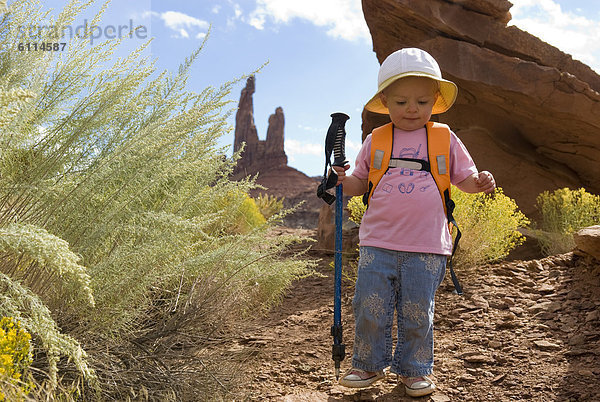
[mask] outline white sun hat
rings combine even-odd
[[[378,89],[376,94],[367,103],[365,107],[369,111],[377,113],[385,114],[389,113],[388,109],[382,104],[379,94],[386,88],[394,82],[401,78],[409,76],[426,77],[435,80],[439,82],[439,95],[437,100],[432,109],[432,114],[438,114],[446,111],[454,104],[458,91],[457,85],[448,80],[443,79],[439,65],[431,55],[423,50],[416,48],[405,48],[396,51],[389,55],[380,66],[378,77]]]

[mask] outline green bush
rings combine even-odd
[[[473,194],[465,193],[452,186],[452,197],[456,205],[454,216],[461,230],[462,235],[457,252],[454,258],[454,265],[471,266],[499,260],[507,256],[509,252],[524,241],[524,236],[516,229],[529,225],[529,220],[519,211],[515,201],[503,194],[502,189],[497,189],[491,196],[481,193]],[[366,209],[360,196],[349,199],[348,208],[350,214],[350,219],[359,225]]]
[[[58,26],[69,25],[92,1],[71,0],[57,17],[46,14],[38,0],[13,1],[0,19],[0,227],[0,314],[16,317],[33,337],[36,354],[34,376],[44,393],[39,399],[70,399],[59,391],[67,389],[84,400],[128,400],[142,392],[149,400],[186,400],[185,395],[233,395],[236,385],[245,386],[230,368],[241,363],[204,351],[235,336],[236,320],[256,313],[277,302],[294,279],[310,271],[311,262],[286,250],[299,239],[289,236],[268,237],[273,222],[266,220],[248,192],[256,186],[251,179],[233,182],[228,178],[239,155],[228,156],[218,144],[220,137],[232,131],[226,121],[232,112],[228,101],[234,82],[196,92],[185,90],[189,72],[203,45],[185,60],[176,73],[160,72],[142,54],[149,41],[123,59],[114,57],[120,40],[90,45],[89,36],[71,38],[62,52],[19,52],[14,44],[22,40],[18,27],[37,26],[51,21]],[[91,26],[100,23],[105,4],[91,21]]]
[[[589,226],[600,224],[600,196],[590,194],[583,189],[573,190],[563,187],[552,192],[546,191],[537,196],[536,206],[541,215],[541,219],[535,232],[543,252],[547,255],[564,253],[572,250],[575,245],[573,238],[573,234],[580,229]]]

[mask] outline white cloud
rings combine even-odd
[[[304,130],[304,131],[315,132],[325,132],[328,130],[321,128],[317,128],[309,126],[301,125],[303,124],[298,124],[298,128]]]
[[[234,16],[227,19],[227,25],[230,29],[231,28],[235,25],[235,22],[242,19],[242,15],[243,13],[241,8],[239,4],[235,3],[232,4],[232,5],[234,13]]]
[[[145,17],[149,15],[155,17],[160,18],[164,23],[166,27],[176,33],[172,37],[179,38],[188,38],[193,35],[196,38],[202,38],[205,36],[210,24],[208,22],[177,11],[168,11],[163,13],[153,12],[146,12],[143,16]]]
[[[362,146],[362,142],[357,142],[350,140],[347,137],[345,141],[346,150],[347,154],[350,150],[350,152],[358,152]]]
[[[239,19],[240,18],[242,14],[242,10],[239,4],[235,3],[237,4],[234,4],[234,11],[235,19]]]
[[[364,40],[370,40],[370,34],[363,16],[361,2],[360,0],[305,0],[301,1],[293,0],[257,0],[257,6],[246,21],[252,26],[260,30],[264,29],[268,20],[276,25],[288,23],[295,19],[305,20],[317,26],[327,28],[327,34],[333,37],[351,41]]]
[[[324,155],[324,145],[304,142],[292,139],[285,139],[284,145],[284,149],[287,156],[304,155],[317,155],[321,156]]]
[[[553,0],[510,0],[514,4],[510,11],[513,17],[510,23],[534,35],[585,63],[598,72],[600,72],[600,21],[592,19],[582,14],[577,14],[563,10],[560,5]]]

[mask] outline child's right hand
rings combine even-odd
[[[349,169],[351,165],[346,165],[342,167],[340,166],[332,166],[333,170],[335,170],[336,175],[337,173],[338,179],[336,185],[336,186],[343,183],[342,182],[346,179],[346,175],[345,171]]]

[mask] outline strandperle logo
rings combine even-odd
[[[144,39],[148,39],[148,28],[143,25],[134,25],[133,20],[129,19],[128,24],[110,25],[91,25],[86,18],[83,23],[74,27],[70,25],[61,26],[55,25],[37,25],[19,26],[17,35],[20,40],[24,42],[49,41],[63,41],[75,38],[84,39],[88,37],[91,45],[96,41],[115,39],[131,38]]]

